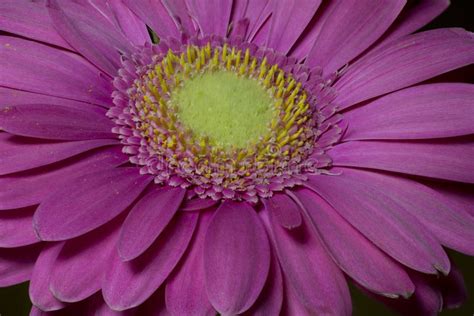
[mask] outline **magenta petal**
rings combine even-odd
[[[299,228],[289,231],[283,228],[277,223],[274,217],[270,214],[271,227],[279,260],[284,274],[288,281],[288,287],[292,287],[302,304],[309,310],[316,314],[341,315],[350,315],[352,307],[350,295],[348,287],[343,275],[329,256],[320,241],[316,238],[315,234],[305,222]]]
[[[53,26],[47,9],[43,3],[38,3],[36,1],[4,0],[0,2],[0,30],[10,33],[19,35],[47,43],[70,49],[70,47],[56,31]]]
[[[234,315],[248,310],[257,299],[264,285],[268,274],[270,262],[270,250],[266,233],[261,222],[254,209],[245,202],[238,202],[224,201],[216,212],[206,234],[204,250],[205,279],[209,299],[216,310],[220,313]]]
[[[204,212],[200,214],[200,219],[193,240],[190,245],[180,264],[167,281],[165,294],[167,310],[173,315],[214,315],[215,311],[209,301],[206,290],[205,283],[203,252],[205,235],[210,222],[213,212]]]
[[[119,311],[132,308],[142,304],[146,300],[156,291],[170,274],[184,253],[190,241],[198,219],[198,213],[183,213],[177,215],[172,222],[149,249],[143,254],[135,260],[127,262],[122,262],[117,253],[111,262],[106,274],[102,289],[104,298],[108,305],[113,309]]]
[[[450,3],[450,0],[424,0],[415,2],[415,5],[402,12],[402,13],[391,27],[388,32],[385,33],[381,42],[382,45],[390,41],[412,33],[420,29],[442,13],[443,11],[447,9]]]
[[[362,0],[349,0],[340,2],[329,14],[325,22],[319,35],[316,39],[313,47],[306,60],[306,64],[311,68],[318,66],[322,67],[326,75],[331,74],[359,55],[378,39],[389,27],[399,14],[406,3],[406,0],[388,0],[384,1]]]
[[[463,277],[462,272],[454,265],[453,265],[449,275],[445,278],[441,280],[441,288],[443,299],[443,304],[444,308],[450,309],[459,307],[468,299],[468,295],[465,283]]]
[[[123,218],[118,218],[104,226],[78,238],[66,241],[64,246],[53,265],[51,272],[50,288],[55,297],[64,302],[79,302],[87,298],[101,289],[102,284],[102,280],[106,272],[106,268],[113,254],[116,250],[116,244]]]
[[[393,199],[379,190],[374,189],[362,181],[357,181],[342,174],[337,176],[313,176],[304,184],[320,195],[346,220],[377,246],[393,258],[413,269],[421,272],[435,274],[439,270],[445,274],[449,272],[450,266],[449,259],[436,238],[412,215]]]
[[[78,5],[73,2],[67,2],[55,0],[49,0],[49,12],[55,28],[64,39],[82,55],[103,71],[113,77],[117,74],[117,70],[121,68],[120,59],[121,54],[130,54],[132,50],[132,44],[110,23],[90,4]]]
[[[140,19],[121,1],[109,1],[107,4],[110,6],[111,12],[118,27],[130,42],[136,45],[144,45],[151,42],[151,40],[145,23]]]
[[[186,0],[189,12],[189,13],[195,20],[201,31],[202,35],[218,35],[224,37],[226,36],[230,20],[233,0]]]
[[[53,311],[62,309],[65,305],[54,297],[49,288],[52,269],[57,257],[63,246],[63,243],[53,243],[46,246],[41,252],[36,262],[33,270],[29,287],[29,296],[33,304],[34,305],[44,311]]]
[[[450,208],[450,199],[440,194],[417,182],[400,177],[353,169],[344,169],[345,176],[350,177],[367,185],[373,186],[375,188],[383,188],[383,192],[393,198],[414,216],[418,218],[423,225],[436,236],[440,243],[448,247],[467,254],[474,255],[474,218],[465,210],[461,208]]]
[[[38,204],[66,183],[86,173],[98,172],[116,167],[128,161],[128,157],[121,152],[121,148],[119,146],[92,151],[78,157],[72,158],[56,164],[7,176],[0,177],[0,209],[15,209]]]
[[[306,1],[288,0],[283,3],[277,1],[273,1],[273,11],[271,19],[271,24],[270,31],[268,35],[267,47],[271,48],[280,53],[287,54],[288,52],[302,34],[321,4],[321,0]]]
[[[13,89],[4,87],[0,87],[0,98],[2,101],[2,105],[1,107],[27,104],[45,104],[65,106],[69,107],[78,108],[103,108],[102,106],[94,105],[89,103],[48,95],[41,94],[20,90]]]
[[[343,109],[360,102],[384,94],[418,83],[444,73],[474,63],[474,37],[471,33],[461,29],[438,29],[407,36],[393,41],[369,53],[349,67],[346,73],[336,83],[334,87],[338,92],[334,103]]]
[[[468,142],[457,142],[453,140],[445,142],[437,141],[423,143],[413,142],[393,142],[371,141],[355,141],[339,144],[329,151],[329,155],[333,158],[333,166],[345,166],[367,168],[391,171],[428,177],[463,182],[470,183],[474,183],[474,158],[474,146]]]
[[[42,246],[41,244],[37,244],[18,248],[14,248],[8,249],[0,248],[0,287],[5,287],[24,282],[30,279],[36,259],[41,250]]]
[[[213,200],[209,198],[208,199],[194,198],[196,199],[184,201],[182,206],[181,206],[179,210],[182,211],[195,211],[204,210],[214,206],[220,202]]]
[[[170,222],[177,211],[185,195],[186,191],[180,188],[164,189],[157,186],[137,202],[128,215],[123,225],[118,243],[118,250],[122,260],[127,261],[134,259],[143,253],[149,248]]]
[[[2,71],[0,78],[0,85],[6,87],[76,100],[110,107],[111,103],[112,83],[101,75],[99,71],[78,55],[34,42],[12,37],[2,36],[0,40],[0,67]]]
[[[123,0],[126,6],[132,10],[146,25],[150,26],[157,35],[161,38],[167,39],[168,37],[180,38],[180,34],[178,29],[175,24],[172,18],[168,13],[165,6],[162,1],[150,0],[144,0],[140,1],[132,0]]]
[[[281,193],[278,193],[273,195],[271,198],[263,200],[264,205],[268,212],[272,213],[278,223],[285,228],[291,229],[301,226],[302,220],[299,207],[295,203],[292,199],[285,194]]]
[[[259,297],[253,306],[244,315],[260,316],[273,315],[279,315],[282,308],[284,290],[283,285],[283,280],[280,266],[276,255],[272,255],[269,272],[266,283]]]
[[[137,168],[118,168],[97,173],[87,174],[75,179],[68,184],[58,190],[41,203],[34,217],[35,229],[42,240],[54,241],[70,239],[86,233],[108,222],[127,208],[140,194],[151,181],[151,177],[140,175]]]
[[[23,104],[25,105],[8,106],[0,108],[0,125],[4,131],[17,135],[29,137],[58,140],[78,140],[101,139],[114,139],[117,137],[111,132],[114,125],[112,121],[105,116],[105,111],[101,108],[89,106],[84,106],[81,108],[74,108],[62,106],[43,104]]]
[[[314,193],[308,190],[299,190],[296,195],[309,214],[315,226],[335,261],[343,271],[347,273],[352,279],[365,288],[375,293],[393,298],[401,296],[406,297],[410,296],[415,290],[414,286],[409,277],[402,266],[396,263],[362,235],[347,222],[330,206],[321,198]]]
[[[189,17],[189,12],[186,3],[187,0],[161,0],[164,6],[175,23],[177,28],[183,32],[189,35],[193,35],[197,33],[195,26],[190,16]]]
[[[7,133],[0,133],[0,175],[5,175],[21,171],[32,169],[57,162],[88,151],[92,149],[118,143],[118,140],[94,140],[70,142],[54,142],[43,140],[39,140],[14,136]]]
[[[399,91],[380,98],[366,105],[354,109],[343,115],[349,124],[343,140],[402,139],[424,139],[460,136],[474,134],[474,126],[473,122],[474,112],[474,85],[458,83],[442,83],[417,86]]]
[[[34,232],[33,227],[33,215],[37,207],[32,207],[32,208],[3,211],[0,212],[0,227],[2,228],[0,231],[0,247],[7,248],[19,247],[36,243],[40,241]]]

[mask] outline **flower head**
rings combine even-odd
[[[430,78],[474,63],[474,39],[472,33],[456,28],[413,33],[446,9],[446,1],[422,1],[408,8],[404,0],[287,1],[273,0],[195,0],[33,1],[3,0],[0,8],[0,73],[0,248],[0,285],[5,286],[29,280],[33,315],[56,311],[66,314],[107,315],[116,312],[144,315],[167,313],[174,315],[350,315],[352,310],[348,280],[403,313],[430,314],[461,304],[465,294],[460,273],[453,267],[443,247],[474,255],[474,200],[470,192],[473,181],[474,86],[466,83],[427,83]]]

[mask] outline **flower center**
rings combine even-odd
[[[331,144],[340,131],[331,134],[322,141],[325,145],[319,148],[316,140],[329,129],[332,123],[324,123],[326,112],[331,116],[334,112],[329,108],[319,111],[315,105],[316,99],[306,91],[303,84],[318,86],[319,91],[326,91],[317,77],[310,82],[306,70],[299,68],[295,62],[267,51],[244,45],[229,47],[227,43],[217,40],[200,45],[174,45],[174,51],[165,45],[147,48],[125,60],[119,77],[115,79],[114,106],[109,113],[118,126],[113,130],[120,135],[126,153],[131,155],[130,162],[142,167],[141,173],[154,175],[156,183],[187,188],[202,198],[247,200],[256,202],[259,197],[269,197],[276,191],[302,183],[308,160],[313,171],[327,166],[331,161],[324,156],[325,147]]]
[[[279,113],[275,110],[273,98],[257,80],[239,76],[233,71],[215,71],[213,72],[205,72],[184,82],[182,86],[174,90],[171,94],[170,103],[176,107],[178,120],[196,135],[203,138],[208,138],[213,144],[227,148],[244,148],[253,140],[257,140],[265,136],[269,131],[272,119],[276,119]]]

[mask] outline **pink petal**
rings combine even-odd
[[[200,218],[194,238],[189,247],[180,264],[167,281],[165,294],[167,310],[173,315],[213,315],[216,313],[209,301],[206,290],[205,283],[203,252],[205,235],[211,219],[213,212],[204,212],[200,214]]]
[[[122,262],[116,253],[106,273],[102,289],[104,298],[111,309],[119,311],[129,309],[140,305],[152,295],[161,285],[170,274],[184,253],[190,241],[197,222],[198,217],[198,213],[183,213],[176,216],[172,223],[168,226],[151,248],[135,260],[128,262]]]
[[[3,36],[0,39],[0,67],[2,71],[0,78],[0,85],[6,87],[86,102],[110,107],[112,103],[111,97],[112,87],[110,80],[106,80],[97,70],[77,55],[48,46],[18,38]]]
[[[150,0],[144,0],[140,1],[132,0],[123,0],[126,6],[136,14],[146,25],[150,26],[157,35],[161,38],[167,39],[168,37],[180,38],[180,33],[174,22],[172,18],[168,13],[165,6],[162,1]]]
[[[78,5],[72,2],[67,2],[55,0],[49,0],[49,12],[55,28],[64,39],[82,55],[103,71],[112,77],[117,76],[117,70],[121,67],[120,58],[121,54],[131,54],[132,50],[132,45],[122,34],[97,11],[90,4]]]
[[[276,221],[273,215],[270,214],[271,227],[279,260],[284,274],[288,281],[287,286],[293,288],[297,296],[306,309],[311,310],[314,314],[351,315],[351,300],[349,290],[343,275],[328,255],[322,244],[318,239],[305,221],[299,228],[289,231],[281,227]]]
[[[281,193],[278,193],[273,195],[271,198],[262,200],[265,207],[269,213],[272,213],[278,223],[285,228],[291,229],[301,226],[302,220],[299,208],[292,199],[285,194]]]
[[[374,50],[349,67],[346,73],[337,82],[334,87],[338,92],[334,103],[339,105],[342,109],[377,96],[391,92],[423,81],[444,73],[474,63],[474,36],[463,29],[445,29],[433,30],[408,36],[395,40],[384,46]]]
[[[31,208],[10,210],[0,212],[0,247],[5,248],[11,248],[29,245],[40,241],[33,231],[33,215],[37,207],[29,207]]]
[[[220,202],[210,199],[206,199],[196,198],[196,199],[184,201],[182,205],[179,210],[182,211],[195,211],[204,210],[214,206]]]
[[[474,126],[472,118],[474,117],[474,85],[457,83],[443,83],[423,85],[405,89],[380,98],[366,105],[354,109],[343,115],[344,119],[349,122],[347,131],[344,136],[344,140],[400,139],[415,139],[453,137],[474,134]]]
[[[77,155],[88,151],[92,149],[118,143],[118,140],[93,140],[70,142],[56,142],[13,136],[7,133],[0,133],[0,175],[5,175],[17,172],[31,169],[54,163]]]
[[[127,261],[134,259],[139,256],[149,248],[170,222],[177,211],[185,195],[186,191],[180,188],[166,189],[157,186],[137,202],[128,215],[123,225],[118,243],[118,250],[122,260]]]
[[[187,4],[189,12],[199,26],[202,35],[216,35],[224,37],[227,35],[228,26],[229,26],[233,0],[185,0]]]
[[[55,297],[64,302],[79,302],[89,297],[100,290],[107,266],[113,254],[116,250],[116,245],[123,217],[119,217],[106,225],[83,236],[67,241],[52,266],[50,280],[50,288]]]
[[[449,204],[449,199],[443,196],[423,185],[414,181],[399,177],[354,169],[343,169],[344,175],[374,188],[383,188],[383,193],[387,194],[394,199],[414,216],[430,231],[434,234],[441,244],[467,254],[474,255],[474,217],[461,208],[451,209]]]
[[[112,13],[114,17],[114,21],[118,27],[130,42],[136,45],[144,45],[151,42],[146,25],[143,21],[136,16],[121,0],[116,1],[109,1],[108,3],[110,7]]]
[[[288,0],[283,3],[277,1],[273,1],[273,11],[271,21],[271,25],[266,46],[286,55],[288,52],[302,34],[304,30],[309,23],[321,4],[321,0],[306,1]]]
[[[97,173],[87,174],[74,180],[58,190],[40,204],[34,218],[35,229],[42,240],[54,241],[70,239],[84,234],[108,222],[127,208],[140,194],[152,179],[148,176],[140,175],[137,168],[118,168]]]
[[[18,248],[12,248],[10,249],[0,248],[0,287],[6,287],[24,282],[30,279],[35,262],[41,250],[42,246],[41,244],[37,244]]]
[[[29,287],[29,296],[33,304],[45,312],[58,310],[64,308],[64,304],[56,299],[51,293],[49,288],[52,269],[54,263],[63,246],[63,243],[52,243],[46,246],[41,252],[36,262],[33,270]]]
[[[37,138],[57,140],[78,140],[101,139],[114,139],[117,137],[111,132],[114,125],[112,121],[105,116],[105,111],[99,107],[85,106],[80,108],[43,104],[23,104],[25,105],[8,106],[0,108],[0,125],[4,131],[17,135]]]
[[[91,151],[76,158],[72,158],[65,161],[33,170],[29,170],[8,176],[0,177],[0,209],[15,209],[38,204],[65,184],[85,173],[99,172],[116,167],[128,161],[128,156],[122,153],[119,146]]]
[[[460,141],[432,142],[421,143],[417,142],[392,142],[370,141],[353,141],[340,144],[331,149],[328,153],[333,159],[333,166],[345,166],[377,169],[442,179],[470,183],[474,183],[474,159],[474,147],[472,143]]]
[[[335,176],[313,176],[305,184],[316,192],[323,198],[346,220],[355,228],[382,250],[396,260],[413,269],[425,273],[436,274],[438,269],[445,274],[449,272],[450,264],[447,256],[437,240],[416,218],[404,209],[405,208],[390,197],[360,181],[356,181],[343,175]]]
[[[272,255],[269,272],[266,283],[259,297],[252,307],[244,315],[260,316],[273,315],[279,315],[282,308],[283,298],[283,280],[280,266],[276,255]]]
[[[397,39],[412,33],[426,25],[448,8],[450,1],[448,0],[423,0],[415,2],[413,6],[403,11],[389,30],[389,31],[384,34],[381,44],[382,45],[394,39]]]
[[[208,229],[206,235],[204,251],[205,280],[209,299],[216,310],[223,314],[238,314],[248,310],[257,299],[264,285],[268,274],[270,262],[270,249],[265,231],[254,209],[245,202],[238,202],[224,201],[216,212]]]
[[[299,190],[296,195],[310,216],[316,228],[338,266],[345,272],[355,281],[367,289],[378,294],[390,297],[408,297],[413,293],[415,289],[413,284],[402,266],[396,263],[362,235],[347,222],[326,202],[320,197],[314,193],[308,190]]]
[[[341,1],[331,12],[327,18],[318,37],[316,39],[313,47],[306,60],[306,64],[311,68],[318,66],[323,68],[325,74],[330,74],[336,71],[364,51],[382,35],[390,26],[399,14],[406,3],[406,0],[384,0],[380,1],[366,0],[349,0],[345,1]]]
[[[47,9],[45,5],[36,1],[16,0],[4,0],[0,2],[0,30],[10,33],[19,35],[43,42],[66,48],[71,49],[69,45],[57,32],[53,26]]]

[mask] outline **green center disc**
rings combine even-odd
[[[257,140],[268,132],[272,119],[279,116],[275,112],[274,102],[268,91],[255,80],[250,78],[241,77],[230,71],[217,71],[215,72],[207,72],[184,82],[183,86],[177,89],[172,93],[171,102],[176,108],[180,122],[197,136],[207,137],[215,144],[225,147],[245,148],[248,143]]]

